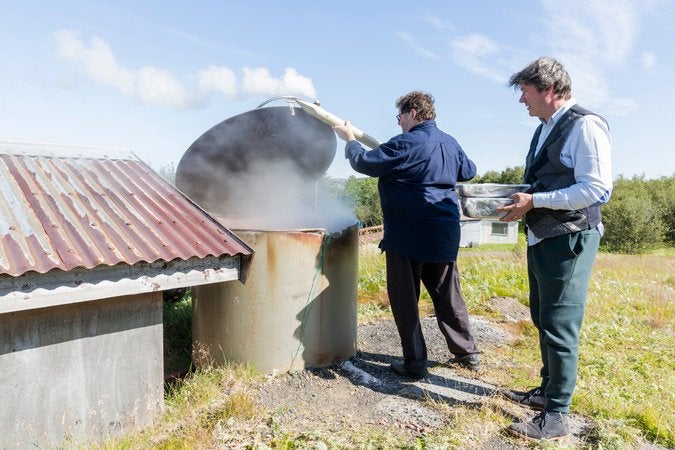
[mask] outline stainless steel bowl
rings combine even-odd
[[[486,183],[478,183],[474,184],[456,184],[456,190],[461,197],[474,198],[491,198],[508,197],[518,192],[526,191],[531,186],[528,184],[508,184]]]
[[[496,208],[512,204],[514,199],[506,198],[484,198],[472,197],[468,198],[464,197],[460,197],[460,202],[464,215],[469,218],[488,219],[497,219],[505,215],[504,213],[497,213]]]

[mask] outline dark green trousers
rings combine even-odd
[[[533,322],[539,332],[539,339],[542,362],[541,376],[543,388],[547,401],[545,410],[568,414],[577,378],[579,336],[584,314],[589,282],[600,239],[600,232],[594,229],[546,239],[528,248],[527,254],[530,295],[530,309]]]

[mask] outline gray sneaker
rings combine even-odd
[[[448,365],[459,365],[467,368],[474,371],[478,371],[480,367],[480,353],[475,353],[459,356],[455,356],[449,359],[447,362]]]
[[[514,402],[535,410],[544,410],[546,403],[546,399],[543,390],[540,388],[535,388],[528,391],[515,391],[509,390],[501,392],[506,398]]]
[[[512,434],[534,440],[555,440],[563,438],[569,435],[570,431],[568,422],[567,415],[562,413],[556,412],[543,411],[530,421],[519,423],[514,423],[508,427],[508,431]]]

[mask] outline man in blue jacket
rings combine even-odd
[[[456,182],[469,180],[476,175],[476,167],[453,137],[436,128],[434,100],[429,93],[414,91],[399,98],[396,103],[399,113],[396,118],[403,132],[369,152],[356,141],[349,122],[334,128],[339,137],[346,141],[345,154],[354,170],[365,175],[379,178],[378,187],[383,215],[384,236],[379,246],[386,255],[387,289],[391,307],[401,340],[404,362],[392,364],[391,369],[399,375],[414,379],[420,379],[427,375],[427,351],[421,327],[418,306],[420,282],[424,283],[432,299],[439,327],[453,356],[449,361],[474,370],[479,368],[479,353],[470,327],[467,309],[460,290],[460,278],[456,262],[460,237],[459,209],[455,187]]]

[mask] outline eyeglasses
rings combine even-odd
[[[403,112],[399,114],[395,116],[395,117],[398,123],[399,121],[400,123],[400,119],[402,115],[407,113],[409,112]]]

